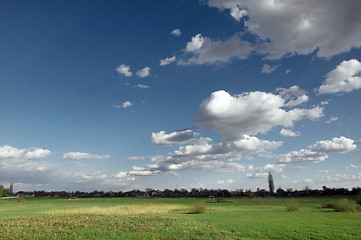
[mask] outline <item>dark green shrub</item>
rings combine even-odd
[[[297,200],[293,198],[289,200],[286,205],[286,210],[289,211],[299,211],[299,204]]]
[[[332,204],[332,208],[337,212],[345,212],[352,213],[357,212],[358,208],[358,204],[354,201],[347,199],[342,199]]]
[[[199,202],[195,202],[189,211],[189,214],[204,214],[206,211],[207,206],[206,206],[205,202],[201,201]]]
[[[356,203],[360,205],[361,205],[361,194],[358,194],[355,199]]]

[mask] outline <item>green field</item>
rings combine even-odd
[[[213,200],[203,199],[207,208],[205,214],[189,214],[193,206],[201,199],[160,199],[138,198],[81,199],[75,200],[63,199],[41,198],[14,199],[0,200],[0,239],[361,239],[361,212],[351,213],[337,212],[328,208],[321,208],[322,203],[332,203],[342,197],[313,197],[311,198],[296,198],[300,210],[292,212],[285,209],[289,199],[285,198],[239,199],[225,199],[219,202]]]

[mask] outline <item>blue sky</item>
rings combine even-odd
[[[272,172],[276,187],[301,189],[307,186],[312,188],[360,186],[361,176],[360,148],[361,114],[358,104],[361,100],[361,4],[357,1],[313,1],[309,0],[275,1],[226,0],[190,1],[78,1],[0,1],[0,184],[5,185],[14,182],[15,190],[104,190],[123,191],[133,189],[213,188],[246,189],[267,188],[267,174]]]

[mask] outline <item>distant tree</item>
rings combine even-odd
[[[271,196],[273,196],[274,192],[274,183],[272,174],[269,172],[268,179],[269,191]]]
[[[1,184],[0,186],[0,197],[6,197],[7,195],[7,191]]]

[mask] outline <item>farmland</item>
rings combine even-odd
[[[338,212],[328,208],[320,208],[325,204],[334,202],[345,197],[306,197],[296,199],[299,207],[298,211],[287,211],[286,206],[290,199],[286,198],[234,198],[215,200],[188,198],[155,199],[147,198],[111,198],[79,199],[75,200],[51,198],[33,198],[0,200],[0,233],[1,239],[361,239],[361,212],[352,213]],[[192,206],[200,201],[204,202],[207,211],[203,214],[190,214]]]

